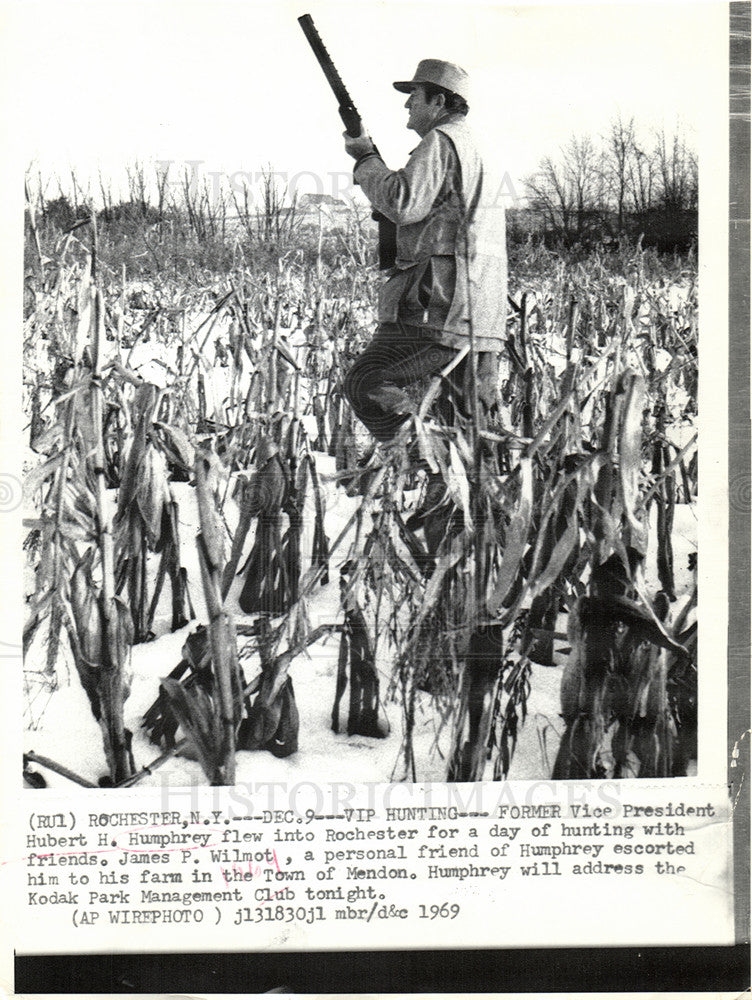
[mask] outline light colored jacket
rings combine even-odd
[[[420,142],[403,169],[391,172],[379,156],[370,156],[357,166],[355,178],[374,208],[397,224],[397,263],[381,290],[379,300],[379,322],[386,323],[402,322],[425,329],[427,336],[454,348],[468,343],[471,323],[478,351],[500,351],[505,337],[507,280],[505,212],[488,177],[471,132],[462,116],[451,115],[434,127]]]

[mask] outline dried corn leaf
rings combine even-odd
[[[94,303],[94,295],[90,280],[85,275],[79,285],[77,306],[78,318],[77,328],[72,352],[75,364],[79,364],[85,348],[89,342],[92,331],[92,319]]]
[[[144,434],[139,431],[132,439],[121,481],[118,497],[118,505],[116,517],[116,522],[127,518],[129,509],[135,498],[140,482],[140,470],[146,449],[146,442]]]
[[[89,543],[96,539],[97,536],[96,531],[92,525],[83,526],[69,521],[61,521],[57,529],[60,536],[72,542],[79,542]]]
[[[274,343],[274,347],[278,352],[296,371],[300,371],[300,367],[287,346],[284,341],[276,337]]]
[[[209,568],[213,571],[222,566],[224,561],[222,539],[215,507],[207,482],[208,464],[205,457],[205,453],[196,454],[195,470],[196,476],[196,495],[199,517],[200,531],[203,542],[204,552],[209,564]]]
[[[414,427],[416,432],[420,457],[425,461],[432,473],[438,473],[439,467],[434,450],[431,436],[427,434],[422,420],[416,415],[414,418]]]
[[[195,457],[194,450],[187,436],[181,428],[158,421],[154,423],[160,432],[160,440],[167,454],[168,459],[174,464],[189,472],[193,467]]]
[[[465,529],[469,533],[473,533],[473,522],[470,497],[470,487],[466,468],[461,459],[455,443],[449,441],[449,452],[450,464],[446,481],[449,492],[457,507],[462,511]]]
[[[572,516],[563,534],[557,541],[554,547],[549,560],[542,572],[536,577],[532,587],[531,593],[532,597],[542,594],[556,582],[577,544],[579,539],[579,525],[577,511]]]
[[[533,506],[533,482],[532,459],[525,457],[520,460],[520,495],[506,532],[506,540],[501,565],[492,596],[488,603],[489,613],[493,616],[497,614],[516,578],[527,544]]]
[[[629,625],[638,639],[689,657],[688,651],[669,633],[655,613],[649,603],[639,604],[625,597],[613,596],[608,599],[611,616]]]
[[[644,525],[636,516],[639,499],[639,488],[642,458],[642,419],[645,406],[646,388],[644,379],[634,373],[626,373],[625,378],[628,382],[620,432],[619,447],[619,482],[624,513],[636,536],[642,543],[643,553],[647,543]]]
[[[27,497],[31,497],[37,490],[41,488],[46,480],[57,471],[65,456],[61,453],[56,455],[44,462],[38,467],[29,471],[24,480],[24,492]]]
[[[166,697],[174,714],[182,727],[194,743],[201,766],[209,781],[213,781],[216,772],[221,762],[221,734],[215,729],[214,710],[211,698],[199,684],[185,689],[179,681],[168,677],[161,681],[160,686]]]
[[[422,622],[433,609],[440,595],[442,585],[447,574],[460,561],[465,550],[465,545],[461,536],[456,535],[451,538],[449,549],[442,552],[429,581],[420,607],[411,625],[411,631],[415,634]]]
[[[45,454],[49,455],[54,449],[59,449],[64,440],[64,428],[61,422],[57,421],[34,436],[30,442],[32,450],[40,454]]]
[[[136,485],[135,500],[144,523],[149,544],[152,549],[156,546],[160,537],[164,507],[170,500],[169,488],[167,482],[167,470],[165,458],[153,445],[148,445],[144,453],[143,460],[138,471],[138,479]]]

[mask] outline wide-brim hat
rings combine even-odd
[[[441,60],[431,59],[420,60],[412,81],[395,81],[393,85],[399,92],[410,93],[418,84],[429,83],[436,85],[458,95],[467,101],[469,97],[469,76],[460,66]]]

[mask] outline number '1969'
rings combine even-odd
[[[441,904],[431,904],[427,906],[423,904],[419,904],[419,918],[432,919],[453,919],[460,913],[460,905],[455,903],[451,904],[445,902]]]

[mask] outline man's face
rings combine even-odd
[[[409,112],[408,119],[406,127],[417,132],[422,138],[428,133],[443,112],[443,102],[439,94],[430,101],[426,100],[425,90],[422,85],[417,85],[410,93],[405,105]]]

